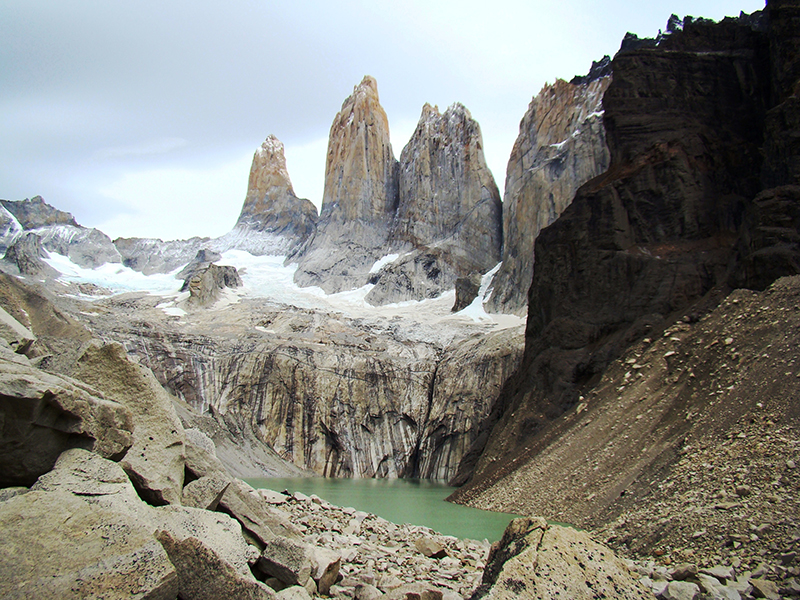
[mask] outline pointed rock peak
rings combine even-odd
[[[433,116],[439,116],[440,114],[438,107],[438,105],[432,105],[426,102],[422,107],[421,120],[426,120]]]
[[[473,120],[470,111],[462,104],[458,102],[455,102],[447,108],[444,114],[446,116],[449,118],[455,117],[464,120]]]
[[[256,151],[252,163],[248,188],[248,198],[263,198],[270,189],[277,189],[294,196],[294,193],[286,165],[283,143],[271,133]]]
[[[354,87],[353,96],[370,96],[377,102],[379,102],[379,97],[377,83],[376,79],[369,75],[365,75],[360,84]]]

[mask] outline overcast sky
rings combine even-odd
[[[482,127],[486,158],[502,193],[507,160],[528,103],[546,82],[588,72],[592,61],[616,52],[627,30],[649,38],[664,28],[670,13],[715,18],[763,9],[764,0],[552,1],[526,0],[461,1],[343,0],[327,2],[246,0],[137,1],[0,0],[0,198],[16,200],[41,194],[48,203],[72,213],[80,224],[100,228],[111,236],[178,238],[221,235],[233,227],[244,199],[253,152],[270,133],[286,145],[287,165],[296,193],[320,206],[328,131],[342,103],[366,73],[377,78],[381,102],[389,118],[394,153],[397,158],[414,129],[425,101],[444,109],[455,101],[463,103]]]

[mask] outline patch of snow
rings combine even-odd
[[[173,307],[169,307],[162,309],[164,313],[170,316],[183,317],[188,313],[180,307],[175,306]]]
[[[135,291],[147,292],[157,295],[177,294],[182,284],[175,276],[179,269],[167,274],[144,275],[119,263],[106,263],[94,269],[82,267],[74,263],[67,257],[57,253],[45,251],[48,256],[42,260],[62,274],[58,280],[64,283],[71,282],[82,282],[91,283],[116,293],[121,293]]]
[[[386,265],[392,263],[397,260],[400,256],[400,254],[389,254],[378,260],[374,263],[369,272],[371,274],[377,273]]]

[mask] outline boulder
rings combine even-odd
[[[0,308],[0,338],[4,339],[15,352],[19,354],[26,354],[37,337],[28,329],[2,308]]]
[[[134,425],[134,443],[121,463],[142,497],[153,505],[180,504],[181,500],[185,467],[184,434],[182,426],[168,394],[161,386],[150,371],[130,361],[121,345],[115,343],[102,345],[92,343],[86,347],[77,364],[75,376],[124,405],[132,413]]]
[[[163,546],[176,570],[178,579],[178,594],[181,600],[217,600],[221,598],[235,598],[239,600],[274,600],[275,593],[253,577],[244,575],[223,559],[205,543],[194,537],[189,537],[182,540],[177,539],[168,532],[163,530],[156,533],[156,537]]]
[[[207,306],[212,304],[220,298],[220,291],[229,288],[241,287],[242,281],[236,268],[232,266],[222,266],[211,264],[194,274],[185,283],[184,288],[190,292],[189,302],[194,305],[201,306]]]
[[[458,312],[471,305],[473,301],[477,298],[480,289],[481,281],[480,274],[475,273],[464,277],[459,277],[455,283],[456,300],[450,312]]]
[[[149,527],[114,510],[89,503],[74,494],[63,491],[34,490],[0,504],[0,530],[14,534],[0,536],[0,596],[6,599],[53,598],[81,598],[174,600],[179,592],[176,570],[161,545],[155,540]]]
[[[446,557],[447,553],[443,545],[434,539],[426,537],[421,537],[414,541],[415,547],[420,553],[429,558],[440,559]]]
[[[325,596],[329,595],[331,586],[335,584],[339,575],[342,557],[338,552],[317,546],[310,546],[309,551],[312,567],[311,576],[317,587],[318,593]]]
[[[664,600],[694,600],[699,596],[700,592],[699,586],[695,583],[683,581],[670,581],[660,596]]]
[[[119,460],[132,445],[134,422],[130,411],[119,403],[103,399],[80,382],[43,372],[29,365],[25,359],[8,350],[0,351],[0,417],[3,433],[0,443],[0,486],[32,485],[38,477],[51,469],[62,452],[69,448],[84,448],[105,457]]]
[[[268,541],[257,564],[258,568],[265,574],[276,578],[285,584],[305,586],[311,576],[313,566],[309,554],[309,547],[303,543],[283,537],[277,536]]]
[[[262,549],[277,535],[287,537],[299,538],[299,530],[285,518],[269,508],[268,504],[260,498],[254,489],[241,480],[235,479],[226,489],[219,503],[219,509],[231,515],[240,522],[249,541]]]
[[[214,511],[216,509],[225,491],[230,484],[230,480],[228,479],[216,476],[204,476],[189,483],[183,488],[182,497],[182,504],[186,506]]]
[[[631,576],[625,564],[615,556],[610,549],[594,541],[585,533],[566,527],[550,525],[543,518],[519,518],[511,521],[500,541],[492,545],[481,583],[471,600],[516,598],[545,599],[563,597],[579,600],[599,597],[637,599],[653,598],[650,592]]]

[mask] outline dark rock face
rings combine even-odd
[[[491,295],[485,306],[490,312],[525,314],[528,288],[533,273],[534,243],[541,230],[555,221],[573,199],[577,190],[582,184],[605,171],[610,159],[605,139],[602,99],[611,79],[608,75],[611,68],[607,59],[594,64],[588,76],[574,79],[571,83],[560,80],[545,86],[533,99],[520,124],[520,131],[509,159],[506,177],[503,222],[504,239],[502,265],[493,281]]]
[[[163,241],[159,239],[149,238],[118,238],[114,240],[114,244],[120,254],[124,265],[134,270],[139,271],[146,275],[171,272],[190,262],[202,248],[208,245],[210,239],[195,237],[187,240]]]
[[[605,125],[612,162],[607,172],[584,185],[559,219],[540,234],[535,246],[536,266],[530,290],[525,355],[517,375],[508,381],[493,419],[499,420],[478,469],[479,475],[491,459],[507,458],[534,439],[544,440],[548,425],[577,403],[580,388],[589,384],[626,346],[678,311],[685,310],[716,286],[725,286],[744,214],[761,187],[761,155],[766,111],[770,95],[768,35],[730,19],[717,24],[704,21],[687,23],[655,47],[621,52],[612,61],[613,80],[604,97]]]
[[[469,306],[475,299],[478,295],[482,278],[476,274],[470,276],[458,278],[455,285],[456,299],[451,312],[458,312]]]
[[[78,225],[74,218],[70,213],[59,210],[46,203],[41,196],[35,196],[34,198],[17,201],[0,200],[0,204],[14,216],[24,229],[35,229],[55,225],[66,225],[78,227]]]

